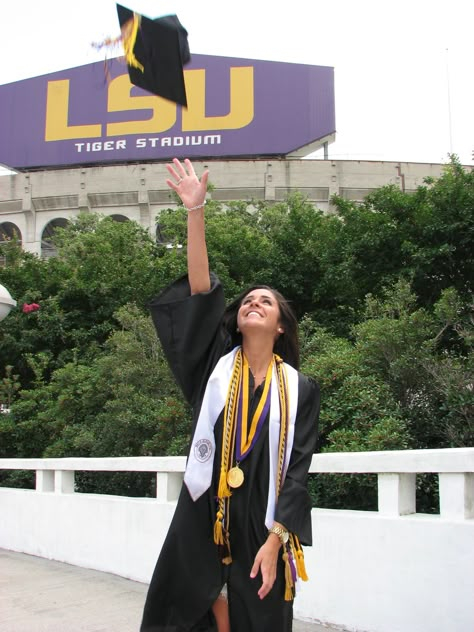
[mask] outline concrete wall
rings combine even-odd
[[[373,632],[469,632],[474,629],[474,466],[474,449],[314,455],[312,472],[379,472],[379,512],[316,509],[312,511],[314,546],[304,548],[310,582],[303,583],[295,601],[295,616],[360,631]],[[160,459],[151,457],[126,459],[84,459],[0,460],[0,469],[35,469],[37,473],[37,490],[0,489],[0,547],[105,571],[144,582],[148,582],[173,513],[185,459]],[[73,470],[130,470],[158,472],[157,499],[141,499],[74,493]],[[440,480],[440,515],[417,514],[415,504],[416,473],[439,472]]]
[[[81,211],[96,212],[106,215],[120,214],[137,221],[154,235],[156,215],[164,208],[173,207],[176,201],[165,183],[168,173],[164,163],[129,164],[31,172],[0,177],[0,223],[11,222],[17,227],[26,250],[41,254],[41,241],[43,232],[50,221],[60,218],[71,219]],[[276,160],[250,160],[198,161],[194,164],[199,175],[205,167],[210,169],[210,180],[214,187],[211,197],[222,202],[234,200],[264,200],[270,202],[284,200],[289,193],[300,190],[316,206],[324,211],[330,211],[330,197],[336,193],[347,199],[361,201],[371,191],[383,185],[392,184],[405,191],[415,190],[427,176],[440,177],[444,165],[435,164],[389,162],[280,159]]]

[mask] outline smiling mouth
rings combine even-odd
[[[256,316],[262,317],[262,315],[256,311],[251,311],[247,313],[247,316],[249,316],[253,314],[258,315]]]

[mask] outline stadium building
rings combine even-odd
[[[197,174],[209,167],[213,199],[226,203],[233,200],[279,202],[295,191],[300,191],[317,207],[329,213],[333,194],[361,202],[370,191],[390,183],[405,191],[415,190],[427,176],[439,177],[443,164],[333,160],[328,159],[328,146],[336,139],[334,69],[328,67],[222,57],[194,55],[184,74],[188,104],[187,109],[131,85],[125,65],[118,59],[97,63],[0,86],[0,163],[16,172],[0,178],[0,241],[18,235],[24,249],[44,257],[55,253],[50,239],[54,230],[82,212],[96,212],[122,221],[135,220],[160,239],[157,218],[161,209],[176,206],[176,199],[165,183],[168,174],[165,166],[173,157],[193,159]],[[317,152],[324,156],[320,159],[307,159]]]

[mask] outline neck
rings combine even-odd
[[[261,378],[265,377],[269,365],[273,358],[273,342],[271,347],[264,341],[259,340],[251,341],[245,340],[242,345],[243,351],[247,359],[249,366],[254,378]]]

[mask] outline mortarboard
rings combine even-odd
[[[154,20],[138,14],[127,8],[117,4],[117,9],[129,75],[131,83],[152,93],[180,104],[187,107],[183,67],[190,59],[190,54],[186,30],[181,24],[176,15],[167,15]]]

